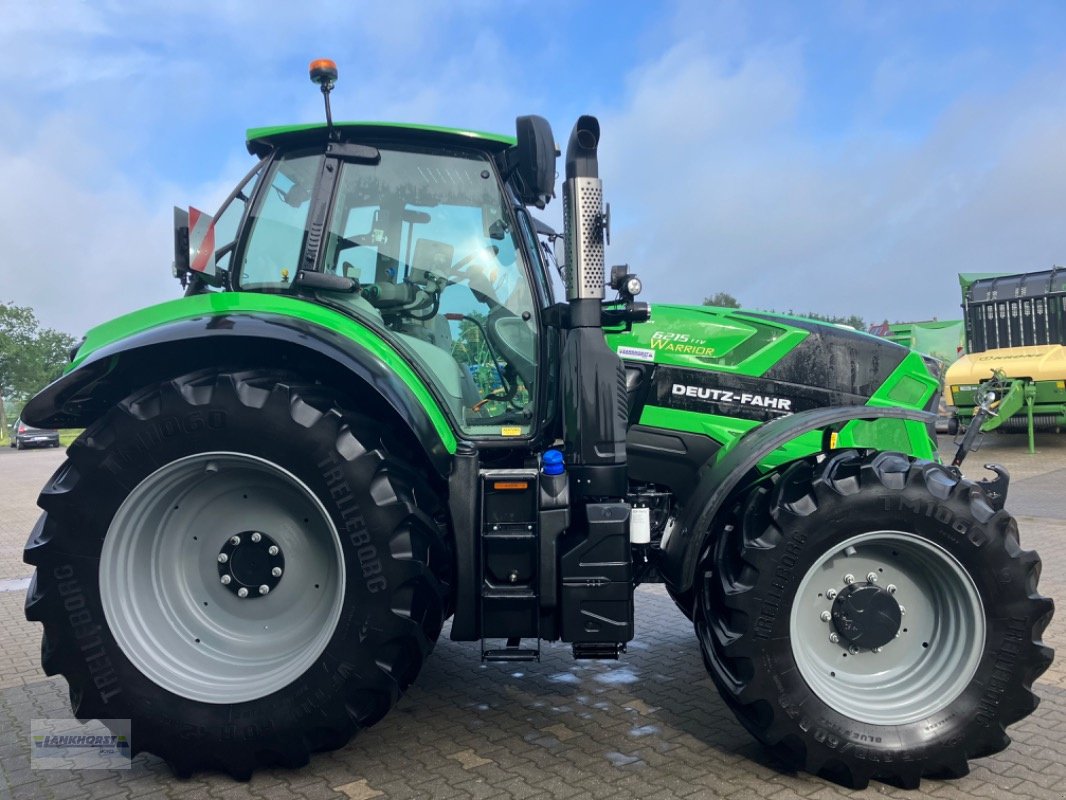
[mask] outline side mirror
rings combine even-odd
[[[516,181],[519,195],[522,203],[543,209],[554,195],[557,150],[550,125],[546,119],[537,115],[521,116],[516,119]]]
[[[214,220],[212,216],[192,207],[187,210],[174,207],[174,241],[175,245],[173,271],[174,276],[186,285],[190,274],[195,273],[203,283],[215,286],[221,285],[221,275],[216,267]]]
[[[173,276],[181,281],[183,286],[187,284],[187,276],[190,270],[189,247],[189,213],[184,209],[174,206],[174,259],[172,268]]]

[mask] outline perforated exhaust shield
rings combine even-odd
[[[605,255],[602,223],[603,203],[602,181],[598,178],[588,177],[578,177],[565,180],[563,193],[565,233],[568,245],[567,260],[567,300],[592,299],[603,299],[605,295]]]

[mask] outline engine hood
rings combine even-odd
[[[710,371],[770,381],[783,387],[813,387],[823,396],[820,405],[866,403],[892,374],[913,351],[887,340],[841,326],[795,317],[756,311],[699,306],[654,305],[650,322],[634,326],[630,332],[608,332],[606,339],[624,361],[662,366],[682,380],[691,371]]]

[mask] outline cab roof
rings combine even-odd
[[[342,140],[355,140],[363,138],[399,138],[425,141],[434,140],[439,143],[466,146],[474,145],[494,153],[515,146],[515,137],[471,130],[407,123],[356,121],[334,123],[334,128]],[[253,128],[248,130],[246,136],[248,149],[251,154],[262,157],[275,147],[289,147],[321,141],[326,134],[327,126],[324,122],[303,124]]]

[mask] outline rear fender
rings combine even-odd
[[[810,410],[775,419],[754,429],[718,460],[709,462],[700,471],[697,487],[664,544],[660,568],[664,579],[677,595],[686,595],[692,588],[699,558],[713,533],[715,519],[729,498],[760,462],[776,450],[796,438],[811,431],[822,430],[825,434],[824,448],[829,449],[829,434],[847,422],[888,418],[929,423],[935,420],[935,414],[908,408],[857,406],[836,406]]]
[[[129,394],[142,387],[199,369],[217,367],[231,369],[269,367],[290,370],[348,392],[355,409],[370,415],[399,420],[439,475],[447,476],[457,441],[426,385],[409,369],[406,375],[365,346],[343,334],[300,318],[268,313],[229,313],[182,319],[152,327],[111,342],[92,352],[75,368],[45,388],[26,405],[22,416],[29,424],[42,427],[86,427]]]

